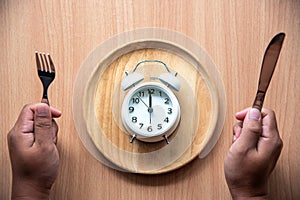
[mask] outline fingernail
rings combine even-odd
[[[260,120],[261,116],[261,112],[257,109],[255,108],[251,108],[250,112],[249,113],[249,119],[256,120],[256,121]]]
[[[49,107],[40,105],[41,106],[37,106],[37,116],[48,116],[49,114]]]

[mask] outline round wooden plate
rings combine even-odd
[[[148,174],[155,174],[167,172],[178,168],[189,162],[198,155],[205,157],[215,144],[221,132],[225,117],[224,88],[216,68],[204,51],[191,40],[177,33],[159,29],[142,29],[121,34],[105,42],[93,51],[83,64],[76,80],[73,99],[73,111],[76,128],[85,147],[99,160],[110,167],[129,172]],[[163,142],[151,143],[141,142],[137,140],[132,143],[128,142],[130,138],[123,127],[120,116],[121,104],[126,93],[119,88],[125,71],[132,71],[136,64],[143,60],[160,60],[166,63],[171,70],[177,72],[182,86],[179,92],[174,92],[178,99],[182,110],[180,123],[174,134],[170,138],[170,145]],[[147,81],[151,81],[149,76],[156,76],[164,72],[162,67],[152,62],[139,68],[139,73],[143,73]]]

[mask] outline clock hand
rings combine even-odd
[[[137,95],[136,95],[142,102],[147,108],[149,108],[147,104],[141,99],[143,98],[141,98]]]
[[[152,103],[152,96],[150,90],[149,93],[149,106],[148,111],[150,114],[150,125],[151,123],[151,113],[153,112]]]
[[[149,107],[152,108],[152,96],[150,91],[149,96]]]
[[[142,98],[137,95],[136,95],[141,101],[148,109],[148,111],[150,114],[150,125],[151,123],[151,113],[153,112],[153,108],[150,107],[144,102]],[[149,96],[150,99],[151,97],[151,104],[149,99],[149,104],[153,105],[152,104],[152,97]]]

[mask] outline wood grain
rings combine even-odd
[[[217,93],[211,90],[204,80],[209,81],[205,74],[201,75],[197,68],[189,63],[180,56],[165,50],[159,49],[148,49],[135,50],[120,56],[103,71],[102,74],[94,73],[91,78],[88,84],[95,84],[95,87],[87,87],[88,94],[83,109],[87,111],[85,115],[90,137],[100,151],[110,160],[119,166],[133,172],[150,174],[166,172],[170,170],[175,169],[185,164],[197,156],[210,138],[213,133],[212,127],[215,125],[218,115],[218,110],[214,110],[211,105],[213,102],[211,98],[217,96],[210,93]],[[125,71],[131,71],[136,64],[142,60],[162,60],[167,63],[170,69],[177,72],[178,76],[181,81],[181,88],[179,92],[175,92],[181,106],[181,121],[174,134],[170,139],[171,144],[167,145],[164,141],[157,143],[146,143],[136,140],[133,144],[129,143],[129,137],[122,124],[120,110],[126,92],[121,91],[120,84]],[[152,64],[141,67],[137,70],[146,77],[146,81],[150,81],[150,76],[158,76],[166,71],[159,65]],[[100,62],[95,68],[99,67],[103,67],[103,63]],[[93,101],[95,105],[91,106],[90,99],[94,97]],[[116,151],[113,151],[113,146],[119,147]],[[175,141],[173,141],[174,137],[180,138]],[[91,65],[87,61],[85,65]],[[97,121],[97,126],[93,123]],[[96,120],[90,119],[95,117]],[[97,72],[102,70],[94,70]]]
[[[286,32],[286,39],[271,83],[265,101],[265,106],[274,109],[277,117],[279,130],[284,143],[283,151],[269,182],[270,195],[275,199],[299,199],[300,195],[299,185],[300,175],[298,153],[300,149],[299,118],[300,78],[300,4],[299,0],[249,1],[220,0],[212,1],[199,0],[153,1],[142,0],[91,1],[42,1],[0,0],[0,76],[0,100],[1,120],[0,161],[0,199],[10,199],[11,173],[6,137],[7,133],[13,125],[24,104],[39,101],[43,90],[36,74],[34,55],[35,50],[49,51],[59,72],[49,91],[51,104],[63,111],[63,117],[57,121],[60,128],[58,145],[61,161],[59,176],[53,188],[50,199],[231,199],[224,177],[223,168],[223,160],[231,143],[232,133],[232,126],[235,122],[234,113],[251,105],[255,94],[262,57],[269,40],[278,32],[282,31]],[[225,125],[221,137],[212,152],[204,160],[196,159],[182,168],[173,172],[161,175],[145,176],[118,172],[103,165],[93,158],[83,146],[77,134],[72,117],[72,93],[76,76],[83,61],[95,47],[115,34],[134,29],[146,27],[157,27],[180,32],[193,39],[206,49],[218,68],[224,81],[227,100]]]

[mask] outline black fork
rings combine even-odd
[[[55,68],[53,62],[49,53],[45,53],[37,52],[36,50],[35,54],[37,67],[38,71],[38,75],[43,85],[43,94],[42,101],[40,101],[49,105],[48,95],[47,93],[49,85],[50,85],[55,78]]]

